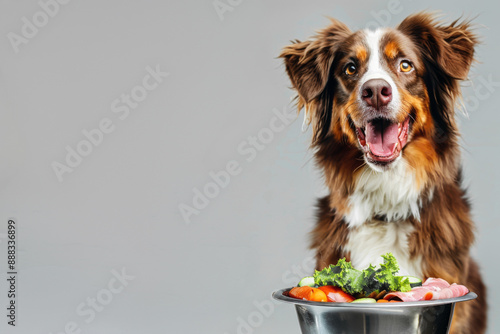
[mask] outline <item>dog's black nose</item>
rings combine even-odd
[[[369,106],[379,109],[380,107],[388,105],[392,98],[392,89],[389,83],[382,79],[370,79],[363,84],[361,91],[362,98],[367,104]]]

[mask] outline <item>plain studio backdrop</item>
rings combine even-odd
[[[295,284],[300,277],[313,272],[308,233],[314,225],[315,199],[325,193],[320,173],[315,168],[308,146],[311,132],[301,132],[302,114],[298,116],[291,101],[293,93],[278,54],[293,39],[305,39],[329,23],[327,16],[339,18],[353,29],[396,25],[409,14],[422,10],[440,10],[448,23],[462,15],[475,18],[482,41],[468,82],[463,83],[468,118],[458,114],[461,129],[465,178],[478,231],[473,255],[480,263],[489,291],[491,334],[500,333],[498,269],[500,205],[498,106],[500,87],[498,4],[491,1],[440,0],[436,1],[389,0],[371,1],[277,1],[223,0],[193,1],[1,0],[0,11],[0,305],[1,333],[206,333],[215,334],[254,333],[300,333],[293,306],[272,303],[271,291]],[[15,221],[17,242],[15,298],[8,297],[8,219]],[[8,325],[11,299],[15,302],[15,327]]]

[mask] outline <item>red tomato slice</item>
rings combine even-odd
[[[318,288],[325,293],[329,302],[352,302],[355,298],[349,294],[346,293],[340,288],[328,285],[329,286],[322,286]]]

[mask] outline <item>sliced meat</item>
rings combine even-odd
[[[433,291],[432,300],[445,299],[453,298],[453,292],[448,288],[446,288],[439,291]]]
[[[450,285],[446,280],[438,278],[429,278],[421,285],[424,286],[435,288],[438,288],[439,290],[450,287]]]
[[[455,283],[453,283],[450,287],[449,289],[453,291],[453,297],[458,297],[466,295],[469,291],[468,288],[463,285],[459,285]]]
[[[444,299],[460,297],[466,295],[469,291],[466,287],[462,285],[458,285],[454,282],[450,287],[442,289],[442,290],[436,292],[435,291],[432,299]]]
[[[422,286],[423,287],[414,287],[411,291],[407,292],[392,292],[385,295],[384,300],[400,300],[404,302],[418,301],[425,300],[431,300],[433,296],[433,291],[427,288]]]
[[[465,286],[454,283],[451,285],[443,279],[433,278],[429,278],[419,287],[414,288],[408,292],[392,292],[387,294],[383,299],[390,300],[394,300],[392,299],[400,300],[404,302],[428,300],[446,299],[459,297],[465,295],[470,291]]]

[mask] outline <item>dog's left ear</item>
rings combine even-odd
[[[474,48],[478,42],[476,36],[471,30],[471,24],[467,21],[460,22],[457,20],[449,25],[442,25],[437,22],[432,14],[423,12],[407,17],[397,28],[411,38],[416,44],[420,46],[421,52],[428,62],[435,63],[449,76],[453,79],[459,80],[463,80],[467,79],[468,72],[474,59]]]
[[[301,100],[305,104],[309,103],[321,93],[325,87],[328,80],[330,70],[339,41],[343,40],[352,33],[346,25],[335,19],[331,19],[331,24],[326,28],[320,31],[310,40],[302,42],[297,40],[292,44],[285,47],[279,57],[283,58],[289,76],[293,86],[297,91]]]

